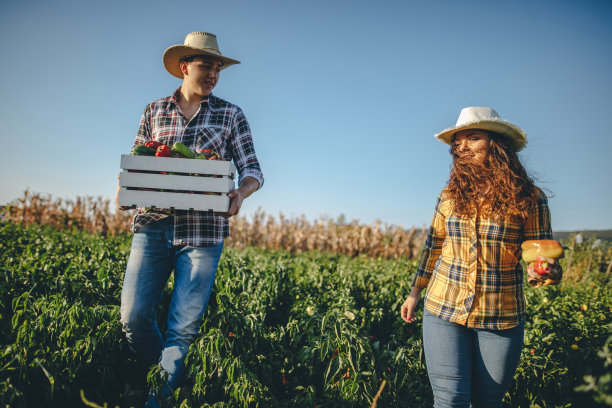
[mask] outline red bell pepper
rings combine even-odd
[[[151,140],[152,141],[147,141],[145,144],[145,146],[150,147],[156,150],[160,147],[164,145],[163,143],[157,141]]]
[[[221,158],[220,154],[210,149],[201,149],[199,152],[200,155],[204,155],[204,157],[208,160],[220,160]]]
[[[171,157],[171,150],[167,145],[163,145],[163,144],[157,148],[155,155],[157,157]]]

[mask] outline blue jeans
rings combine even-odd
[[[178,386],[184,374],[185,369],[184,360],[189,347],[194,340],[200,327],[202,317],[209,300],[224,242],[208,247],[173,246],[173,219],[169,217],[147,225],[134,235],[121,295],[121,321],[129,345],[139,361],[148,365],[159,363],[168,374],[168,384],[172,390]],[[174,270],[174,286],[169,310],[166,335],[164,340],[156,322],[156,311],[173,268]]]
[[[509,387],[519,362],[524,339],[524,324],[505,330],[487,330],[473,329],[438,318],[425,309],[423,320],[423,336],[425,355],[428,373],[434,396],[434,407],[501,407],[503,398]]]

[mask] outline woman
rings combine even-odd
[[[434,216],[410,294],[401,307],[401,317],[410,324],[416,319],[415,312],[422,289],[427,288],[423,321],[423,335],[426,363],[436,407],[499,407],[515,373],[523,344],[525,304],[523,292],[523,272],[520,263],[522,241],[536,239],[552,239],[547,198],[527,174],[516,153],[526,145],[525,133],[517,126],[505,121],[491,108],[471,107],[462,110],[456,125],[436,135],[438,139],[450,145],[453,163],[448,184],[439,195]],[[559,283],[561,270],[557,261],[550,259],[552,283]]]

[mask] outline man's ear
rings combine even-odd
[[[188,63],[185,61],[180,61],[179,66],[180,69],[184,76],[187,75],[188,75]]]

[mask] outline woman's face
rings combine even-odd
[[[466,129],[456,133],[453,139],[452,145],[454,150],[461,159],[473,161],[483,165],[487,157],[490,146],[490,137],[486,131],[475,129]]]

